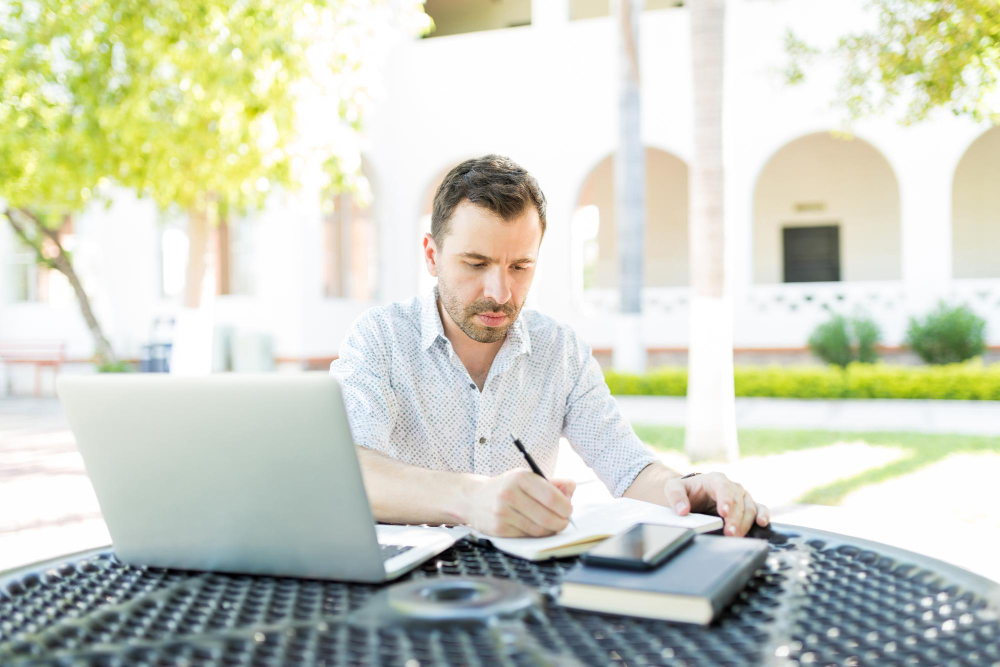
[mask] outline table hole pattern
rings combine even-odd
[[[546,603],[522,619],[508,620],[489,627],[468,626],[367,628],[352,626],[347,619],[381,586],[324,581],[175,571],[122,565],[109,551],[67,561],[53,569],[12,576],[0,582],[0,664],[5,665],[397,665],[408,667],[427,665],[757,665],[780,659],[786,664],[847,665],[1000,665],[1000,629],[997,612],[983,597],[930,570],[878,553],[797,534],[770,533],[770,553],[764,566],[714,624],[704,627],[562,609],[552,601],[559,582],[575,558],[535,563],[509,556],[489,547],[463,541],[409,574],[408,578],[474,575],[512,579],[541,590]]]

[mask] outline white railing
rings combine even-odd
[[[883,344],[896,345],[902,344],[910,317],[925,315],[940,298],[951,304],[966,304],[987,321],[987,342],[992,345],[1000,345],[1000,279],[954,280],[945,288],[932,293],[911,290],[903,281],[812,283],[793,283],[750,286],[734,299],[735,346],[746,348],[803,348],[816,326],[836,313],[848,316],[863,314],[872,318],[881,328]],[[650,346],[672,346],[686,344],[690,289],[685,287],[648,288],[643,291],[643,311],[649,324],[646,337]],[[592,289],[581,293],[583,318],[594,322],[594,344],[604,345],[603,338],[614,329],[614,315],[618,312],[619,292],[613,289]]]
[[[801,347],[806,345],[809,337],[815,327],[835,314],[850,316],[861,315],[871,317],[880,327],[884,344],[899,345],[905,332],[906,323],[912,309],[905,285],[900,281],[872,281],[868,282],[792,283],[769,285],[755,285],[747,290],[745,298],[735,303],[736,345],[743,347]]]
[[[655,313],[660,315],[687,311],[690,289],[686,287],[657,287],[644,289],[642,295],[642,307],[645,312]],[[616,289],[603,289],[590,289],[583,291],[582,298],[584,305],[602,314],[618,312],[620,301],[620,291]]]

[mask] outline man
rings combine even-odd
[[[555,467],[559,437],[564,436],[613,494],[673,507],[678,513],[719,511],[727,535],[744,536],[755,522],[765,527],[769,520],[767,507],[755,503],[747,491],[718,472],[686,477],[657,461],[622,417],[588,345],[570,329],[537,312],[521,310],[532,281],[545,225],[545,199],[535,179],[511,160],[491,154],[458,164],[445,178],[434,198],[431,233],[423,238],[423,255],[429,273],[438,279],[434,293],[368,310],[354,322],[330,371],[340,379],[370,501],[377,520],[399,523],[460,523],[497,536],[541,536],[560,531],[568,524],[574,481],[542,478],[531,472],[510,436],[516,435],[549,478]]]

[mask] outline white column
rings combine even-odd
[[[908,296],[908,310],[922,311],[934,304],[948,288],[952,275],[951,210],[951,192],[953,176],[949,169],[951,161],[925,156],[919,159],[906,160],[899,173],[900,186],[901,260],[902,276]],[[927,146],[926,142],[914,141],[914,145]]]
[[[727,152],[726,168],[724,217],[725,239],[725,293],[730,296],[733,305],[734,337],[733,344],[737,347],[749,345],[745,336],[746,327],[750,324],[747,318],[752,317],[753,311],[748,306],[753,283],[754,240],[753,198],[755,181],[748,165],[737,160],[731,152]]]
[[[536,27],[547,28],[560,26],[566,24],[570,18],[570,4],[569,0],[532,0],[531,5],[531,26]]]

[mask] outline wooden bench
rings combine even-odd
[[[41,397],[42,367],[53,367],[53,378],[58,372],[61,364],[65,362],[65,342],[12,342],[0,341],[0,361],[8,367],[7,390],[9,396],[12,392],[12,386],[10,370],[17,365],[24,364],[30,364],[35,366],[35,397]]]

